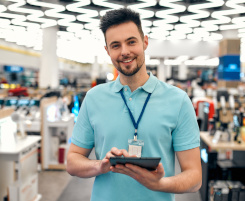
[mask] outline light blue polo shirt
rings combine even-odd
[[[200,143],[200,139],[199,130],[193,106],[189,98],[185,92],[178,88],[160,81],[150,73],[150,77],[144,85],[131,93],[130,87],[121,85],[119,77],[115,81],[99,85],[91,89],[87,94],[82,104],[72,135],[72,143],[80,147],[90,149],[95,147],[96,158],[99,160],[103,159],[108,151],[113,147],[128,150],[128,139],[133,139],[135,129],[132,122],[127,108],[120,94],[120,90],[123,90],[127,103],[136,121],[137,121],[148,94],[152,93],[141,120],[138,129],[138,139],[145,141],[142,156],[147,157],[162,157],[161,161],[165,170],[165,177],[169,177],[175,175],[175,151],[181,151],[199,147]],[[109,172],[109,173],[97,176],[94,183],[91,199],[93,201],[125,201],[129,200],[140,201],[147,201],[151,200],[158,201],[174,201],[174,194],[151,191],[130,177],[122,174]]]

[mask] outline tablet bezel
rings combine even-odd
[[[157,167],[161,159],[160,157],[112,157],[109,159],[112,166],[115,166],[116,164],[120,164],[124,165],[128,163],[129,164],[131,164],[139,166],[143,168],[145,168],[151,171],[156,170]]]

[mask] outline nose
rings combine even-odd
[[[128,56],[130,53],[130,51],[127,45],[123,44],[121,50],[121,56]]]

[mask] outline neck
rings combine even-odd
[[[128,85],[131,91],[132,92],[138,88],[138,87],[142,86],[146,83],[149,78],[149,76],[146,71],[141,73],[139,72],[132,76],[127,76],[120,74],[120,81],[122,85]]]

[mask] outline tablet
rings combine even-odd
[[[117,164],[121,164],[125,165],[127,163],[139,166],[143,168],[145,168],[151,171],[156,169],[161,159],[160,157],[111,157],[110,160],[111,165],[114,166]]]

